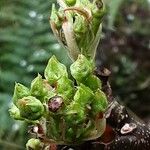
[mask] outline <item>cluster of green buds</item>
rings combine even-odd
[[[16,83],[13,98],[13,104],[9,111],[12,117],[17,120],[25,121],[33,125],[32,132],[36,136],[28,141],[26,145],[27,149],[39,150],[46,148],[52,143],[61,144],[73,144],[82,142],[86,140],[91,140],[100,137],[104,132],[106,124],[106,120],[103,115],[108,105],[106,96],[101,89],[101,81],[94,73],[95,66],[93,60],[98,43],[100,38],[102,17],[103,17],[105,10],[102,0],[57,0],[60,7],[57,9],[53,3],[50,21],[51,27],[58,40],[68,51],[71,58],[74,62],[71,64],[70,69],[71,76],[69,76],[66,66],[60,63],[55,56],[51,57],[45,70],[44,77],[39,74],[31,83],[30,89],[19,83]]]
[[[94,58],[96,50],[97,47],[100,39],[102,23],[102,19],[105,13],[105,9],[104,4],[102,0],[57,0],[58,3],[60,7],[57,9],[54,3],[52,6],[52,10],[50,20],[51,27],[56,37],[61,44],[67,49],[72,60],[76,60],[79,54],[83,54],[84,55],[88,58]]]
[[[107,107],[107,99],[105,95],[101,89],[101,83],[100,79],[95,76],[93,72],[94,68],[94,64],[92,60],[88,60],[84,55],[80,54],[75,62],[70,66],[70,70],[72,77],[69,78],[68,72],[66,67],[57,60],[55,56],[51,57],[45,70],[44,75],[45,79],[39,74],[31,83],[30,89],[21,84],[17,83],[16,82],[13,99],[13,104],[9,111],[11,116],[15,119],[29,122],[35,127],[33,131],[36,135],[37,139],[30,139],[27,144],[27,147],[31,147],[33,150],[36,147],[40,147],[45,144],[41,143],[54,142],[60,144],[76,143],[100,137],[103,133],[105,129],[105,119],[103,115]]]

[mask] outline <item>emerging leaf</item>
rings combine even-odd
[[[68,102],[72,100],[73,98],[73,96],[75,91],[73,82],[65,76],[61,78],[60,78],[57,83],[57,87],[56,91],[58,94],[59,95],[60,95],[64,98],[65,102]]]
[[[24,119],[20,116],[20,112],[19,109],[16,107],[17,106],[13,104],[9,110],[9,112],[10,116],[16,120],[22,120]]]
[[[98,114],[100,112],[104,112],[106,109],[108,105],[107,98],[105,94],[100,90],[97,90],[95,93],[95,99],[93,100],[91,105],[93,110],[93,114]]]
[[[79,104],[83,107],[85,107],[92,102],[94,95],[93,91],[89,88],[82,84],[78,87],[77,93],[76,91],[74,98],[74,101]]]
[[[87,78],[92,72],[93,68],[92,63],[88,60],[87,59],[84,55],[79,55],[77,60],[70,66],[71,73],[74,78],[79,82],[81,82]]]
[[[36,97],[39,98],[40,101],[43,102],[45,96],[48,96],[48,92],[49,93],[51,89],[50,85],[48,86],[44,81],[42,78],[42,77],[39,73],[38,76],[32,81],[31,86],[31,95]]]
[[[77,124],[76,125],[80,124],[84,122],[86,118],[86,113],[84,108],[82,107],[81,106],[79,103],[73,101],[67,108],[65,120],[66,120],[67,124],[73,125]]]
[[[16,82],[15,87],[13,98],[13,102],[17,107],[18,100],[22,98],[30,95],[30,90],[26,87],[23,85],[19,83],[17,83]]]
[[[65,65],[61,64],[56,58],[55,56],[52,56],[49,61],[47,66],[45,70],[45,74],[44,72],[45,77],[49,82],[52,86],[53,85],[56,84],[56,83],[60,78],[64,76],[68,77],[67,69],[66,69]]]
[[[102,84],[100,79],[94,75],[91,75],[87,77],[83,82],[83,84],[84,84],[94,91],[96,91],[99,87],[101,90],[101,84]]]
[[[76,4],[76,0],[65,0],[65,2],[68,6],[72,6]]]

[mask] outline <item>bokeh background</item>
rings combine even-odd
[[[42,73],[48,60],[52,55],[56,55],[61,62],[69,66],[70,60],[67,56],[65,50],[60,47],[52,33],[49,24],[50,9],[52,4],[55,0],[0,0],[0,150],[19,150],[24,149],[27,139],[29,135],[26,129],[28,125],[12,120],[8,113],[8,109],[11,104],[11,99],[13,92],[15,82],[19,82],[28,86],[32,79],[36,77],[37,73]],[[112,73],[110,81],[113,89],[114,96],[125,105],[140,118],[149,124],[150,118],[150,0],[105,0],[107,7],[107,13],[104,19],[102,38],[97,51],[96,62],[98,66],[104,66],[110,69]]]

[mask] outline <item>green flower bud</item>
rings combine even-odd
[[[103,1],[104,0],[95,0],[94,4],[93,2],[93,7],[92,12],[94,17],[101,19],[104,15],[105,11],[105,7]],[[103,20],[99,20],[100,22]]]
[[[56,84],[57,81],[63,76],[69,77],[68,76],[66,66],[62,64],[57,60],[55,56],[52,56],[49,61],[44,73],[45,77],[49,82],[51,84]]]
[[[101,85],[102,87],[101,83],[102,84],[100,79],[94,75],[90,75],[90,77],[89,75],[83,83],[84,84],[94,91],[96,91],[99,87],[101,90]]]
[[[86,113],[84,108],[82,107],[81,106],[79,103],[73,101],[67,108],[66,114],[66,118],[65,119],[67,123],[68,124],[72,125],[76,125],[84,122],[86,118]]]
[[[26,145],[26,149],[29,150],[41,150],[43,146],[43,145],[39,139],[30,138],[32,139],[28,140],[27,144]]]
[[[51,21],[55,23],[56,27],[56,28],[60,28],[61,26],[61,22],[58,16],[58,13],[56,9],[55,4],[52,4],[51,16],[50,17]]]
[[[48,88],[47,86],[43,79],[42,78],[42,77],[39,73],[38,76],[32,81],[31,86],[31,95],[36,97],[42,102],[43,101],[45,96],[48,96],[48,92],[49,93],[51,89],[50,84]]]
[[[24,119],[20,116],[20,112],[18,108],[13,104],[9,110],[9,112],[10,116],[16,120],[22,120]]]
[[[65,0],[65,3],[69,6],[74,6],[76,4],[76,0]]]
[[[70,66],[71,74],[78,82],[82,82],[84,80],[92,73],[93,67],[91,62],[87,60],[87,58],[83,55],[79,55],[77,60]]]
[[[106,96],[101,90],[97,90],[95,94],[95,99],[93,100],[91,105],[92,109],[92,113],[96,115],[97,114],[100,112],[104,112],[106,109],[108,105],[107,98]]]
[[[23,98],[18,100],[18,109],[19,107],[21,117],[31,120],[37,120],[41,118],[44,112],[44,107],[40,101],[41,100],[39,100],[32,96],[27,96],[29,97],[25,97]]]
[[[92,29],[93,29],[95,35],[97,33],[99,28],[102,28],[100,27],[102,20],[102,19],[105,13],[105,9],[104,4],[102,0],[96,0],[94,4],[93,5],[92,13],[93,15],[92,23],[93,23]]]
[[[17,107],[18,100],[22,98],[30,95],[30,90],[26,87],[23,85],[19,83],[17,83],[16,82],[15,87],[13,98],[13,102]]]
[[[100,38],[102,27],[101,29],[102,17],[103,17],[105,12],[105,8],[102,0],[96,0],[92,1],[86,0],[68,0],[62,1],[64,0],[59,0],[58,2],[60,6],[60,7],[57,11],[53,6],[52,11],[50,23],[53,31],[57,39],[64,47],[68,49],[69,54],[72,60],[76,60],[78,55],[79,54],[83,54],[87,57],[90,58],[94,58],[95,54]]]
[[[58,95],[62,96],[66,103],[67,102],[68,102],[72,100],[73,99],[74,91],[75,93],[73,82],[71,80],[64,76],[65,77],[60,78],[57,83],[57,87],[56,91],[58,94]]]
[[[94,94],[91,89],[82,84],[78,87],[76,88],[78,88],[77,92],[76,92],[74,97],[74,101],[81,105],[82,107],[86,107],[88,103],[89,105],[92,101],[94,96]]]

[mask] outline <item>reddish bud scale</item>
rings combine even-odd
[[[63,103],[63,98],[59,96],[55,96],[51,98],[48,103],[48,107],[49,111],[56,112],[62,107]]]

